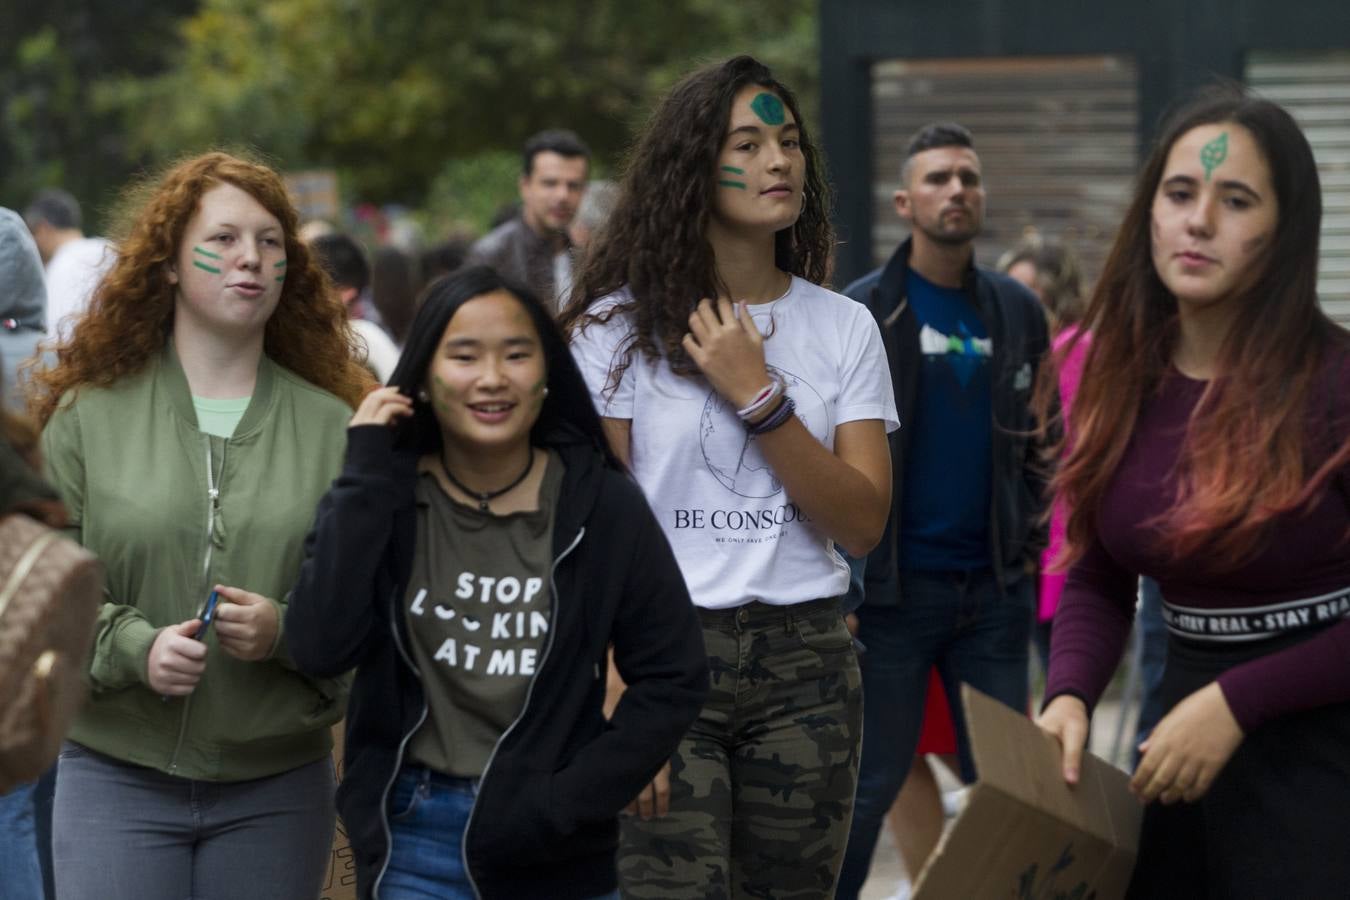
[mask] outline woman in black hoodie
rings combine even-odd
[[[557,328],[537,300],[483,266],[439,280],[428,292],[390,386],[370,393],[352,419],[345,470],[322,502],[285,623],[290,652],[300,670],[316,675],[357,669],[347,717],[345,772],[337,801],[356,855],[359,896],[383,900],[416,897],[593,898],[614,893],[618,814],[662,766],[698,713],[709,684],[699,625],[675,560],[642,495],[607,448],[590,396]],[[602,715],[608,647],[629,690],[608,721]]]

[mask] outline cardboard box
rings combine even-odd
[[[329,873],[319,900],[356,900],[356,877],[354,859],[343,822],[339,816],[337,821]],[[334,760],[339,781],[343,774],[343,754],[344,722],[340,722],[332,728],[334,744]]]
[[[1079,784],[1072,789],[1062,780],[1059,744],[1026,717],[964,684],[961,690],[978,777],[962,809],[921,872],[912,900],[1113,900],[1124,897],[1134,864],[1143,809],[1128,791],[1128,776],[1095,756],[1085,755]]]

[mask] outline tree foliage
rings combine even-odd
[[[85,156],[115,158],[109,169],[119,180],[133,166],[221,145],[251,144],[287,168],[333,167],[353,200],[423,205],[434,182],[454,182],[455,162],[515,152],[525,137],[544,127],[571,127],[589,141],[603,162],[617,159],[655,94],[699,63],[741,52],[758,54],[802,94],[808,112],[815,109],[817,57],[814,0],[715,2],[708,0],[596,0],[583,4],[519,0],[440,0],[175,0],[175,14],[154,13],[154,27],[137,29],[125,22],[111,33],[138,64],[111,65],[83,66],[72,27],[28,28],[16,63],[0,63],[0,87],[16,76],[21,90],[5,105],[6,127],[16,118],[27,130],[8,150],[28,177],[47,183],[95,166]],[[52,103],[89,112],[85,123],[73,115],[43,119]],[[151,0],[123,0],[109,10],[151,8]]]
[[[409,0],[204,0],[198,13],[184,23],[173,69],[157,77],[125,81],[119,88],[134,149],[160,156],[223,141],[248,141],[292,166],[332,166],[342,170],[362,199],[417,203],[448,159],[515,150],[526,136],[544,127],[572,127],[606,157],[620,152],[651,96],[700,61],[745,51],[762,53],[810,96],[815,89],[814,3],[797,0],[776,3],[645,0],[599,0],[581,5],[529,0],[462,0],[454,4]],[[135,114],[148,108],[161,112],[153,117]]]
[[[121,0],[117,3],[21,0],[0,4],[0,204],[22,208],[40,186],[61,185],[73,191],[86,204],[86,217],[97,227],[100,210],[117,186],[144,160],[129,150],[123,138],[121,111],[109,108],[100,101],[100,87],[113,79],[146,76],[164,67],[175,23],[196,8],[195,0]]]

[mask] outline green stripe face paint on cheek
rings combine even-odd
[[[764,92],[757,95],[750,104],[751,110],[766,124],[773,126],[783,125],[785,119],[785,109],[783,103],[775,94]]]
[[[193,265],[208,272],[215,274],[221,274],[221,270],[205,264],[199,260],[194,260]]]
[[[288,261],[284,259],[274,264],[274,269],[281,269],[286,267]],[[284,273],[275,277],[275,281],[279,283],[284,282],[286,276]]]
[[[744,175],[744,170],[733,166],[724,165],[720,167],[721,171],[727,172],[733,174],[740,175]]]
[[[1209,181],[1212,175],[1213,170],[1219,166],[1226,158],[1227,154],[1228,136],[1227,132],[1223,132],[1217,137],[1205,145],[1200,152],[1200,160],[1205,169],[1205,181]]]
[[[433,389],[430,393],[433,407],[447,417],[453,416],[451,405],[446,399],[446,395],[453,395],[454,389],[439,375],[432,373]]]
[[[722,179],[718,181],[718,185],[724,187],[742,190],[746,190],[746,183],[735,181]]]
[[[216,260],[222,259],[223,257],[217,254],[208,251],[200,247],[194,246],[193,252],[208,258]]]

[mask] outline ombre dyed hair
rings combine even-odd
[[[1232,568],[1259,551],[1273,518],[1306,505],[1350,459],[1345,423],[1328,421],[1335,393],[1346,389],[1347,371],[1328,373],[1328,356],[1348,359],[1350,335],[1322,313],[1316,291],[1322,201],[1312,149],[1292,117],[1278,105],[1234,85],[1218,85],[1186,103],[1167,121],[1139,178],[1133,198],[1077,334],[1092,336],[1066,437],[1068,453],[1053,484],[1070,505],[1064,566],[1081,556],[1092,539],[1104,496],[1126,451],[1143,403],[1157,392],[1171,367],[1179,332],[1177,302],[1160,279],[1151,259],[1152,204],[1173,144],[1196,126],[1223,123],[1241,126],[1252,135],[1269,165],[1280,218],[1248,280],[1221,302],[1235,304],[1236,316],[1219,352],[1216,372],[1191,417],[1177,469],[1179,497],[1155,526],[1162,546],[1174,558],[1200,558],[1216,569]],[[1038,389],[1037,404],[1042,414],[1053,408],[1054,366],[1046,366]],[[1075,337],[1056,356],[1072,353]]]

